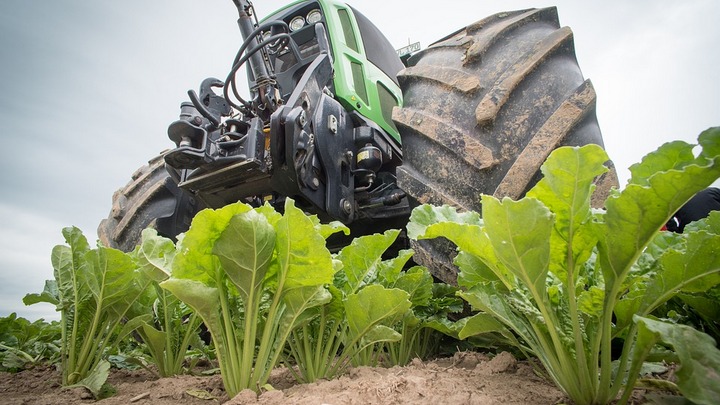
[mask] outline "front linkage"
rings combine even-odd
[[[286,20],[309,9],[308,17],[320,9],[319,2],[302,2],[281,10],[264,22],[258,23],[251,3],[245,0],[233,0],[239,12],[238,22],[243,41],[226,81],[210,78],[201,83],[199,94],[189,90],[190,102],[182,102],[180,119],[169,126],[168,135],[177,147],[164,156],[172,177],[182,189],[199,197],[207,206],[218,207],[240,200],[256,204],[268,201],[281,208],[284,197],[292,197],[306,210],[328,220],[339,220],[347,224],[358,222],[374,223],[379,218],[407,218],[410,209],[404,192],[396,186],[395,169],[402,161],[399,144],[377,124],[351,108],[345,108],[335,95],[333,57],[324,14],[316,15],[302,28],[290,28]],[[251,97],[247,102],[240,96],[235,82],[238,71],[247,62]],[[212,88],[222,88],[222,95],[216,94]]]

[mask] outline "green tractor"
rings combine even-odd
[[[149,225],[171,238],[188,229],[192,217],[203,207],[217,208],[240,200],[256,206],[267,202],[281,211],[285,197],[293,198],[298,206],[326,221],[339,220],[350,227],[353,237],[394,228],[403,229],[413,207],[420,203],[447,204],[478,212],[480,193],[519,198],[540,178],[539,168],[552,150],[563,145],[603,144],[595,112],[596,95],[590,81],[584,79],[575,58],[572,30],[560,28],[556,8],[520,10],[493,15],[453,33],[422,50],[402,59],[377,27],[355,8],[334,0],[297,1],[258,21],[250,1],[233,0],[239,13],[238,23],[243,40],[225,81],[208,77],[181,105],[180,119],[170,124],[167,133],[176,146],[134,173],[131,183],[115,193],[109,218],[102,221],[97,232],[103,244],[129,251],[138,243],[141,231]],[[436,277],[450,283],[456,279],[449,246],[414,244],[416,261],[429,266]],[[597,180],[596,201],[602,201],[617,180],[614,170]],[[241,95],[235,80],[246,75],[251,95]],[[337,249],[349,241],[341,239],[330,241]]]

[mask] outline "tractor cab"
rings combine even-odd
[[[365,16],[347,4],[331,0],[297,2],[279,10],[262,20],[261,24],[276,21],[283,21],[288,27],[290,40],[279,49],[269,48],[268,57],[283,99],[287,100],[309,65],[327,44],[334,72],[332,84],[330,89],[347,110],[357,112],[378,125],[399,144],[400,138],[391,117],[393,107],[401,105],[402,97],[396,74],[404,67],[392,45],[374,24]],[[280,26],[273,26],[261,34],[264,39],[280,33]],[[249,66],[248,77],[251,88],[258,86]]]

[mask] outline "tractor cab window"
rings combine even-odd
[[[405,67],[400,60],[395,49],[377,27],[366,17],[355,9],[351,7],[356,19],[362,38],[366,55],[369,61],[379,68],[398,85],[397,73]]]

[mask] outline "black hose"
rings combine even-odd
[[[250,38],[246,40],[241,47],[231,70],[225,82],[226,84],[223,89],[223,95],[230,105],[238,109],[243,109],[240,105],[235,104],[229,97],[229,87],[232,87],[233,94],[242,105],[247,109],[251,109],[251,104],[244,100],[239,94],[235,81],[235,75],[239,69],[252,55],[271,43],[276,42],[278,46],[284,46],[290,42],[291,38],[289,34],[285,33],[279,33],[266,38],[257,45],[246,52],[245,51],[250,42]],[[243,51],[246,54],[242,55]],[[259,27],[256,31],[260,29]]]

